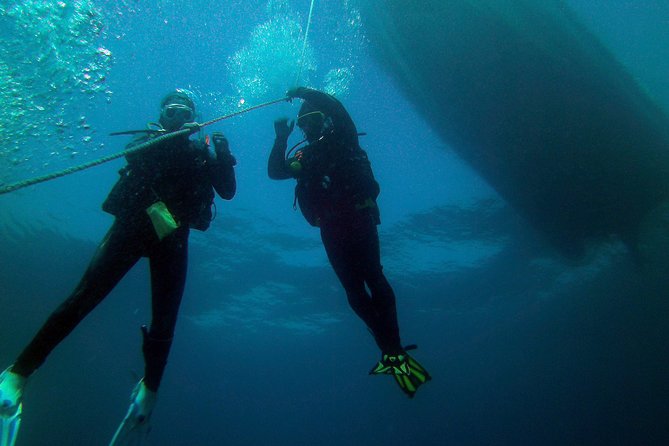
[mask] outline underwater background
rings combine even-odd
[[[175,87],[192,91],[203,121],[279,98],[297,82],[337,94],[352,115],[380,185],[382,264],[395,291],[403,342],[419,344],[415,355],[434,377],[409,401],[389,378],[366,374],[380,354],[362,323],[354,315],[324,253],[317,231],[293,209],[293,183],[268,180],[265,164],[274,139],[273,119],[296,115],[299,104],[282,103],[225,120],[203,130],[224,132],[237,159],[238,194],[232,202],[216,201],[216,217],[207,233],[192,231],[188,279],[175,338],[147,443],[154,445],[341,445],[390,444],[460,445],[669,444],[669,304],[666,280],[649,281],[626,245],[616,239],[595,244],[580,259],[567,259],[446,144],[379,58],[365,15],[382,1],[316,1],[304,52],[303,46],[311,2],[306,0],[82,1],[8,1],[0,7],[0,186],[80,164],[120,151],[129,140],[110,132],[143,128],[157,119],[160,98]],[[0,196],[0,364],[9,365],[47,317],[76,284],[113,218],[99,209],[124,163],[117,159],[99,167]],[[53,353],[31,379],[25,392],[23,422],[17,445],[107,444],[127,409],[130,392],[143,371],[140,329],[150,318],[148,266],[144,259]],[[665,1],[544,0],[568,7],[657,106],[669,110],[669,6]]]

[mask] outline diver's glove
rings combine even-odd
[[[222,132],[213,132],[212,135],[212,140],[217,160],[220,162],[233,166],[237,164],[235,157],[231,154],[228,141],[225,137]]]
[[[295,123],[293,120],[288,121],[288,118],[280,118],[275,121],[274,124],[276,139],[285,142],[288,138],[294,127]]]
[[[288,118],[280,118],[275,121],[274,124],[276,139],[286,141],[291,133],[293,129],[295,124],[294,120],[288,120]]]
[[[200,131],[201,125],[196,122],[188,122],[183,125],[180,130],[189,129],[189,134],[191,135],[196,133]]]
[[[295,87],[290,89],[286,92],[286,94],[287,100],[291,102],[293,98],[300,97],[301,90],[304,88],[302,87]]]

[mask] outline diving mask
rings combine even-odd
[[[193,109],[187,105],[175,103],[171,103],[164,106],[161,111],[161,123],[167,130],[175,130],[181,128],[186,123],[191,122],[195,119],[195,114]]]
[[[188,122],[194,119],[194,112],[192,108],[186,105],[182,104],[172,103],[164,106],[162,110],[162,114],[166,117],[171,119],[180,118],[187,122]]]
[[[318,127],[322,126],[325,118],[325,114],[320,111],[312,111],[301,115],[297,117],[297,126],[303,129],[308,126]]]
[[[325,114],[319,111],[311,111],[298,116],[297,121],[297,125],[302,131],[308,141],[312,142],[320,137],[323,133],[325,126]]]

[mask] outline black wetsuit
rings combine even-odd
[[[128,164],[120,171],[121,177],[103,204],[103,209],[117,217],[99,246],[88,268],[74,291],[51,315],[12,367],[13,371],[27,377],[43,363],[50,352],[76,327],[79,322],[103,300],[141,257],[148,257],[150,263],[152,298],[152,317],[150,329],[143,327],[144,335],[143,351],[145,359],[144,384],[154,392],[158,389],[167,360],[186,279],[187,267],[188,239],[190,228],[205,230],[211,219],[211,207],[215,190],[223,199],[232,199],[236,190],[234,159],[227,149],[213,155],[204,144],[177,137],[128,156]],[[160,241],[145,209],[157,201],[163,201],[181,227]],[[136,144],[143,141],[137,140],[130,144]]]
[[[301,211],[309,223],[320,228],[321,237],[330,262],[345,290],[350,306],[366,324],[373,334],[377,344],[384,353],[394,354],[402,350],[399,333],[394,293],[383,272],[381,264],[378,233],[379,215],[376,199],[379,193],[379,186],[374,178],[367,155],[359,146],[357,129],[350,116],[341,103],[332,96],[312,89],[299,88],[296,95],[310,104],[312,108],[325,114],[328,123],[322,137],[297,152],[295,156],[285,160],[285,153],[287,142],[284,138],[276,138],[268,163],[269,178],[278,179],[296,178],[296,195]]]

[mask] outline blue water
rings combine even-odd
[[[268,180],[265,161],[273,141],[273,119],[297,114],[298,105],[283,103],[217,123],[205,131],[224,131],[237,158],[238,194],[232,202],[217,201],[217,218],[206,233],[192,233],[188,281],[174,343],[154,414],[150,445],[407,445],[668,444],[669,303],[664,292],[644,282],[625,247],[615,243],[597,248],[578,263],[567,263],[472,170],[456,157],[414,110],[373,55],[353,2],[316,2],[305,60],[299,60],[310,1],[115,1],[89,2],[13,2],[0,8],[0,105],[0,182],[10,183],[120,151],[127,140],[107,133],[140,128],[157,117],[160,98],[172,88],[187,88],[195,93],[203,121],[269,100],[280,98],[302,69],[300,82],[336,93],[353,116],[381,187],[381,242],[384,268],[396,292],[403,341],[420,345],[416,355],[435,378],[409,401],[388,378],[366,375],[379,355],[371,337],[347,305],[345,295],[328,264],[316,230],[292,209],[293,183]],[[10,364],[49,314],[74,287],[112,219],[99,209],[124,162],[118,161],[0,197],[0,364]],[[17,445],[107,444],[126,409],[130,392],[142,372],[140,325],[150,319],[148,266],[143,260],[96,310],[60,345],[31,380],[25,394],[22,431]],[[668,10],[664,2],[570,1],[569,5],[657,103],[669,110]]]

